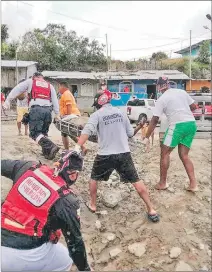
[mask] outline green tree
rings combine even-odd
[[[103,53],[104,45],[99,44],[96,40],[89,42],[89,39],[81,36],[82,37],[77,36],[76,32],[72,31],[67,31],[64,25],[53,24],[49,24],[43,29],[35,29],[26,33],[23,37],[22,42],[20,46],[19,54],[23,60],[31,60],[39,62],[39,70],[59,70],[63,71],[78,70],[82,70],[87,68],[94,69],[106,69],[106,59]]]
[[[1,43],[7,42],[6,41],[9,37],[8,30],[8,26],[6,24],[2,24],[1,27]]]
[[[151,59],[152,60],[156,60],[157,61],[161,60],[168,59],[168,58],[167,54],[161,51],[159,51],[157,52],[152,54]]]
[[[209,64],[210,62],[210,41],[204,41],[200,47],[199,51],[199,55],[197,59],[198,62],[205,64]]]

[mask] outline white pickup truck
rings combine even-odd
[[[147,116],[147,120],[150,121],[153,115],[152,109],[155,107],[155,102],[157,102],[153,99],[132,99],[134,100],[129,100],[127,103],[127,114],[131,122],[139,122],[142,116],[142,114],[146,114]]]

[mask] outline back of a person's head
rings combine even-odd
[[[34,73],[32,78],[41,77],[43,78],[43,74],[39,72],[36,72]]]
[[[59,85],[62,87],[66,87],[64,88],[70,89],[70,88],[67,82],[65,81],[61,81],[60,83],[59,81]]]

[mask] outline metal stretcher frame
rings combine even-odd
[[[71,139],[75,140],[76,139],[80,136],[83,129],[83,126],[81,125],[76,125],[71,122],[71,120],[69,121],[64,121],[60,120],[55,123],[56,128],[63,133],[68,135]],[[93,135],[89,137],[88,140],[92,142],[97,143],[97,136],[95,135]]]

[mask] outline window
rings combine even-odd
[[[119,83],[119,92],[128,93],[132,93],[134,90],[134,86],[133,82],[129,81],[123,81]]]
[[[155,101],[153,100],[148,100],[148,105],[151,107],[155,107]]]
[[[89,82],[85,82],[81,84],[81,96],[87,96],[91,97],[89,96],[93,97],[94,95],[94,88],[93,84],[92,84]]]

